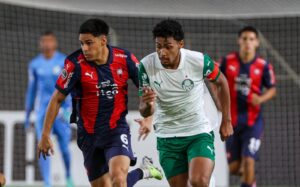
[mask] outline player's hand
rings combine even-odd
[[[25,131],[28,131],[29,130],[31,125],[30,120],[30,118],[26,116],[25,118],[24,125]]]
[[[140,119],[135,119],[135,123],[136,121],[140,126],[139,130],[139,134],[138,141],[142,140],[140,139],[144,140],[146,139],[148,135],[151,131],[152,127],[152,120]]]
[[[261,96],[260,96],[256,94],[252,94],[252,98],[251,103],[253,106],[257,106],[261,104],[262,103]]]
[[[1,173],[0,174],[0,186],[5,186],[6,182],[5,176]]]
[[[46,161],[46,156],[50,156],[50,152],[53,156],[54,154],[53,144],[49,135],[42,135],[42,137],[38,145],[38,158],[40,158],[41,153],[43,157]]]
[[[152,88],[150,87],[143,87],[142,101],[148,105],[152,106],[152,104],[153,106],[156,98],[156,94]]]
[[[220,133],[221,140],[224,141],[230,137],[232,134],[233,136],[233,128],[231,124],[231,121],[229,120],[224,120],[223,122],[223,119],[221,124],[219,133]]]

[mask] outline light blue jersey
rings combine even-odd
[[[55,85],[56,81],[64,66],[65,55],[57,51],[56,51],[52,58],[47,59],[41,54],[36,57],[30,62],[29,67],[29,78],[25,106],[26,110],[26,114],[25,127],[29,127],[29,119],[31,111],[34,109],[36,116],[35,126],[35,130],[38,140],[40,140],[42,135],[43,123],[46,113],[49,102],[55,89]],[[62,105],[59,113],[53,125],[53,133],[56,135],[63,158],[66,171],[66,179],[70,181],[70,156],[69,145],[71,137],[71,129],[69,123],[69,115],[71,111],[71,98],[68,96]],[[44,181],[45,187],[51,187],[50,170],[50,159],[45,160],[40,157],[39,163],[42,176]]]
[[[49,102],[53,93],[55,90],[55,84],[58,77],[64,65],[64,60],[66,57],[65,55],[59,52],[55,52],[54,56],[51,59],[47,59],[41,54],[36,57],[30,62],[29,67],[29,81],[26,99],[26,113],[27,111],[31,112],[34,107],[37,117],[41,117],[44,116]],[[62,108],[67,109],[71,106],[69,97],[62,105]]]

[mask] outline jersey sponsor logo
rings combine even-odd
[[[249,95],[250,91],[251,79],[247,77],[249,76],[246,74],[241,74],[240,76],[235,78],[235,89],[240,92],[241,92],[242,95],[247,96]]]
[[[108,98],[109,99],[113,99],[116,94],[118,94],[118,85],[114,83],[115,84],[111,84],[110,80],[106,80],[108,81],[99,82],[101,83],[98,85],[96,85],[96,87],[98,90],[96,94],[98,96],[104,96]]]
[[[85,76],[87,76],[91,78],[92,80],[93,78],[93,72],[90,73],[86,72],[85,71]]]
[[[127,55],[119,53],[115,54],[115,57],[127,58]]]
[[[182,83],[182,87],[185,91],[189,92],[190,91],[194,88],[194,82],[190,79],[185,79]]]

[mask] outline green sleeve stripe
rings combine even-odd
[[[148,75],[142,62],[139,65],[138,77],[139,81],[139,86],[138,95],[141,96],[142,96],[142,90],[144,86],[149,86],[150,84]]]
[[[206,78],[209,74],[213,72],[214,68],[215,65],[213,60],[206,54],[204,54],[204,58],[203,73],[203,77]]]

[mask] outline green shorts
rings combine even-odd
[[[164,171],[167,178],[168,179],[177,175],[188,172],[188,167],[189,163],[193,158],[198,157],[203,157],[211,159],[213,161],[215,160],[214,141],[214,134],[212,130],[210,133],[204,133],[192,136],[184,137],[161,138],[157,138],[157,148],[159,152],[159,157],[160,163]]]

